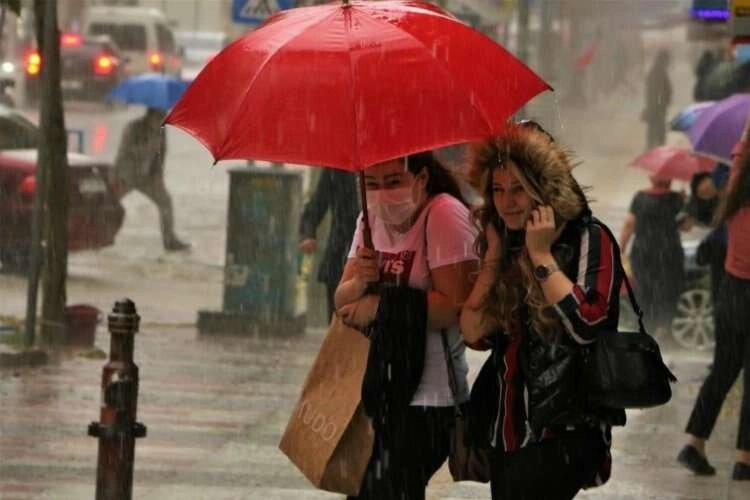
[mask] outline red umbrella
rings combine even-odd
[[[397,0],[344,2],[280,11],[258,29],[240,38],[212,59],[199,74],[165,121],[192,134],[207,147],[215,159],[254,159],[325,166],[357,171],[379,162],[438,147],[476,140],[494,133],[522,105],[549,86],[519,60],[489,38],[434,5],[420,1]]]
[[[645,170],[652,176],[665,179],[676,179],[690,181],[693,175],[700,172],[710,172],[716,164],[716,160],[682,149],[672,146],[659,146],[640,155],[632,161],[631,166]]]

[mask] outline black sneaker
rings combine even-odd
[[[685,445],[677,457],[677,461],[695,474],[701,476],[710,476],[715,475],[716,471],[714,467],[709,464],[708,460],[704,457],[693,447],[689,445]]]
[[[732,478],[734,480],[750,480],[750,464],[740,462],[736,462],[733,469]]]

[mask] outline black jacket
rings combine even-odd
[[[425,354],[427,317],[427,296],[425,291],[403,286],[382,286],[380,292],[380,302],[373,329],[370,336],[371,344],[362,387],[362,400],[366,414],[371,418],[376,431],[395,427],[388,424],[401,421],[400,417],[408,408],[422,378]]]
[[[528,421],[537,436],[544,427],[564,427],[570,425],[596,425],[602,421],[612,425],[625,425],[625,411],[593,407],[587,401],[585,386],[581,371],[581,356],[583,347],[566,334],[561,335],[559,342],[552,344],[543,341],[539,335],[534,334],[528,316],[522,306],[521,319],[526,328],[520,355],[520,366],[526,380],[529,402]],[[590,224],[604,225],[587,214],[579,221],[569,224],[553,247],[553,253],[562,248],[567,250],[566,258],[562,260],[561,267],[566,276],[575,283],[577,277],[580,254],[580,240],[584,225]],[[611,315],[596,327],[616,331],[619,320],[619,304],[610,305]],[[614,290],[619,290],[624,275],[621,268],[615,269]],[[612,241],[615,253],[619,251],[616,241]]]
[[[565,427],[569,425],[581,425],[592,426],[604,422],[610,425],[625,425],[625,411],[593,407],[586,402],[585,383],[581,378],[580,358],[582,347],[566,334],[561,335],[559,342],[553,345],[545,342],[533,330],[523,306],[520,321],[526,326],[519,355],[519,365],[524,377],[528,395],[528,409],[527,418],[535,435],[539,436],[544,427]],[[492,435],[500,398],[497,374],[507,343],[506,336],[499,332],[493,339],[493,353],[480,372],[471,390],[470,413],[476,434],[489,439]],[[553,252],[561,263],[561,270],[575,282],[578,271],[582,226],[593,222],[588,212],[580,221],[568,223],[563,233],[553,246]],[[619,317],[615,313],[602,324],[602,328],[616,328]],[[618,290],[622,279],[621,273],[617,273],[614,285]]]
[[[327,244],[321,262],[318,275],[318,281],[336,286],[340,278],[356,226],[356,220],[360,210],[356,186],[356,176],[349,172],[329,168],[325,168],[321,174],[319,181],[312,196],[304,208],[301,216],[299,233],[300,239],[315,238],[318,226],[329,209],[331,213],[331,225]]]
[[[145,115],[129,122],[123,132],[114,163],[115,171],[120,181],[127,186],[136,186],[151,182],[154,177],[162,176],[164,172],[164,164],[167,150],[166,133],[160,125],[149,117]]]

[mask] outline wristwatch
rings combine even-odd
[[[543,282],[547,280],[550,275],[555,272],[560,270],[556,263],[553,263],[548,265],[539,265],[534,268],[534,276],[539,282]]]

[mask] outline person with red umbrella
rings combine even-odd
[[[347,324],[364,329],[377,318],[378,328],[395,323],[398,330],[384,332],[391,338],[396,335],[407,343],[408,325],[419,321],[423,329],[412,335],[417,337],[404,363],[394,363],[388,367],[388,378],[395,378],[405,369],[423,364],[421,371],[417,368],[407,378],[415,382],[402,402],[386,401],[392,407],[386,413],[379,406],[385,387],[376,383],[371,392],[377,404],[369,404],[367,373],[363,389],[363,402],[375,430],[375,446],[358,499],[424,499],[426,484],[448,456],[451,428],[454,424],[454,402],[463,403],[469,397],[466,377],[468,369],[464,354],[464,345],[457,327],[459,308],[471,288],[470,276],[477,270],[477,259],[473,249],[476,232],[470,221],[469,209],[454,178],[430,151],[377,164],[364,171],[372,239],[376,251],[364,246],[362,217],[359,222],[335,298],[338,313]],[[416,290],[426,296],[426,305],[407,308],[407,316],[421,316],[417,319],[384,317],[384,296],[395,288]],[[447,373],[442,330],[453,362],[454,374]],[[371,336],[369,373],[379,341]],[[381,293],[372,293],[372,283],[378,283]],[[456,381],[455,394],[450,379],[453,375]],[[398,384],[409,385],[400,378]]]
[[[650,176],[651,187],[636,193],[632,200],[621,233],[619,243],[623,253],[626,253],[631,240],[630,260],[634,277],[637,284],[639,301],[644,313],[644,321],[648,329],[656,332],[657,337],[665,335],[671,327],[671,322],[676,310],[678,299],[684,287],[685,276],[684,263],[684,251],[680,240],[681,221],[679,216],[683,209],[685,202],[684,194],[671,189],[671,179]]]
[[[488,362],[495,388],[481,380],[484,398],[494,401],[486,435],[491,435],[491,486],[493,499],[572,499],[582,487],[592,487],[607,481],[611,471],[611,426],[625,424],[625,411],[591,407],[580,403],[586,400],[577,374],[582,346],[595,341],[601,329],[616,328],[619,315],[619,290],[623,272],[615,264],[616,244],[608,229],[593,218],[584,191],[572,175],[572,158],[544,130],[533,124],[521,124],[474,146],[469,177],[484,197],[484,205],[476,214],[482,232],[478,243],[483,266],[462,309],[460,324],[466,342],[475,349],[493,349]],[[479,378],[472,389],[471,409],[481,407],[475,392]],[[475,429],[479,436],[485,429]]]

